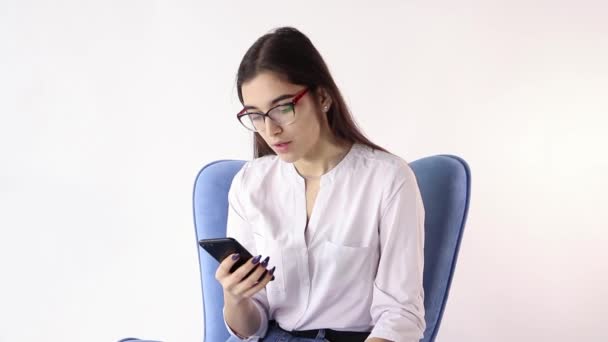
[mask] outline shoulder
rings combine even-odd
[[[259,183],[262,178],[278,168],[279,161],[277,155],[268,155],[263,157],[253,159],[245,162],[241,169],[236,173],[233,179],[231,188],[239,187],[246,188],[250,184]]]
[[[373,174],[379,176],[389,181],[393,181],[402,182],[408,179],[415,179],[414,173],[408,162],[400,156],[380,150],[374,149],[365,145],[356,144],[354,163],[355,168],[359,168],[364,169]]]
[[[395,203],[395,199],[408,200],[414,198],[420,198],[420,191],[417,179],[413,170],[407,161],[401,157],[391,153],[373,149],[369,147],[365,146],[358,155],[357,161],[362,167],[366,167],[373,171],[370,173],[374,181],[370,184],[375,184],[380,195],[380,200],[379,204],[383,214],[391,203]]]

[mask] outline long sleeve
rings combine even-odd
[[[228,194],[228,199],[229,205],[227,223],[227,237],[232,237],[238,241],[253,255],[257,255],[257,249],[250,225],[246,218],[244,209],[240,200],[242,188],[243,174],[247,167],[247,163],[235,176]],[[267,332],[269,317],[268,319],[269,306],[265,288],[251,297],[261,317],[261,324],[256,333],[243,341],[257,341],[265,336]],[[236,338],[244,340],[234,332],[228,325],[224,318],[224,322],[229,333]]]
[[[423,279],[424,257],[424,208],[416,179],[412,170],[408,166],[394,181],[393,191],[388,195],[386,205],[383,209],[379,223],[380,245],[380,257],[377,274],[373,286],[373,297],[370,312],[374,323],[374,327],[369,337],[377,337],[399,342],[418,342],[423,336],[426,325],[425,320]]]

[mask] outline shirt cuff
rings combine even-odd
[[[378,329],[374,329],[367,338],[367,339],[375,337],[376,338],[386,339],[386,340],[398,342],[419,342],[420,340],[419,338],[413,337],[404,339],[403,335],[401,335],[393,331],[387,330]]]
[[[232,329],[227,323],[223,314],[223,320],[226,328],[230,335],[242,341],[258,341],[266,335],[268,327],[268,318],[265,310],[260,303],[256,300],[252,298],[252,301],[258,312],[260,316],[260,326],[256,332],[252,336],[246,337],[240,336],[234,331]],[[223,313],[224,315],[224,308]]]
[[[393,320],[389,321],[389,314],[386,312],[374,326],[368,338],[375,337],[398,342],[419,342],[424,337],[425,325],[421,327],[416,325],[409,324],[402,319],[398,320],[394,318],[402,318],[393,316]]]

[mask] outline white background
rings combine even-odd
[[[440,153],[458,154],[470,163],[474,180],[470,213],[450,296],[437,342],[606,341],[608,309],[608,203],[608,138],[608,4],[604,1],[374,1],[373,6],[349,1],[254,2],[150,1],[0,1],[0,341],[112,341],[129,336],[176,341],[200,341],[203,333],[200,285],[191,204],[193,180],[201,166],[220,158],[251,158],[251,138],[234,119],[239,107],[234,82],[240,58],[257,38],[276,26],[293,25],[307,34],[322,53],[362,128],[372,140],[410,161]]]

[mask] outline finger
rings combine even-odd
[[[216,278],[219,279],[224,277],[230,274],[230,270],[233,266],[234,264],[238,262],[241,257],[238,253],[235,253],[225,258],[224,259],[220,264],[216,273]]]
[[[234,284],[238,284],[246,278],[252,272],[260,265],[260,260],[263,256],[259,255],[255,257],[248,260],[235,271],[234,271],[230,277]]]
[[[252,270],[257,267],[260,262],[261,257],[263,256],[259,255],[258,256],[250,258],[242,265],[232,273],[232,276],[240,281],[242,279]]]
[[[276,266],[270,269],[266,269],[266,272],[263,273],[260,278],[258,278],[254,284],[255,287],[256,285],[257,287],[258,283],[262,282],[268,278],[269,278],[269,281],[273,281],[275,278],[273,274],[275,272]]]
[[[245,291],[242,295],[243,297],[248,298],[252,297],[255,294],[260,291],[273,279],[273,275],[267,270],[264,274],[264,277],[251,288]]]
[[[254,270],[259,265],[259,261],[262,255],[258,255],[260,256],[250,258],[241,265],[234,271],[230,273],[230,270],[228,270],[229,274],[223,276],[225,277],[219,279],[224,289],[228,290],[235,295],[238,295],[243,292],[244,289],[237,287],[246,276],[250,272]]]
[[[267,268],[270,258],[270,256],[268,256],[259,264],[267,271],[265,272],[262,272],[258,278],[256,278],[254,285],[258,284],[256,283],[260,281],[261,281],[268,271],[268,266]],[[273,267],[273,272],[276,267]],[[272,273],[271,274],[272,276]]]
[[[255,285],[258,281],[260,279],[264,276],[267,271],[265,267],[264,268],[261,263],[256,269],[250,274],[240,281],[234,288],[234,292],[239,293],[244,293]]]

